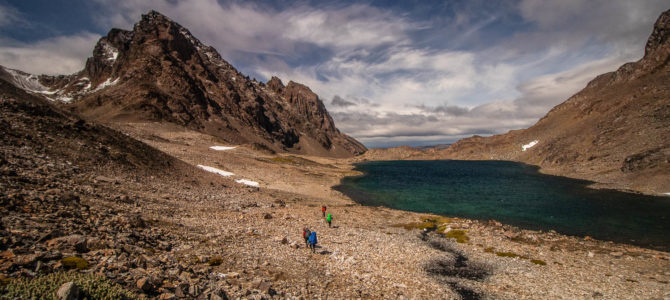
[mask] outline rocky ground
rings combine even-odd
[[[86,261],[79,272],[99,273],[143,297],[216,299],[227,298],[337,298],[547,299],[667,299],[670,295],[670,254],[632,246],[560,235],[552,232],[525,231],[493,221],[485,222],[423,215],[377,207],[360,206],[330,188],[343,176],[355,174],[346,161],[303,156],[270,154],[244,145],[221,152],[208,147],[222,144],[210,136],[156,123],[118,124],[113,126],[126,134],[83,121],[37,102],[27,104],[12,97],[2,97],[2,142],[0,146],[0,216],[0,277],[5,281],[72,269],[65,257],[78,257]],[[318,233],[319,246],[313,254],[306,248],[300,234],[305,226]],[[206,165],[235,173],[227,178],[198,169],[195,165]],[[330,229],[321,216],[320,207],[326,205],[334,220]],[[240,179],[257,181],[259,188],[234,182]],[[132,136],[162,151],[133,142]]]

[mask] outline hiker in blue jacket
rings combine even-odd
[[[315,247],[318,241],[317,242],[317,237],[316,232],[312,231],[310,234],[308,241],[309,242],[309,246],[312,250],[314,254],[315,252]]]

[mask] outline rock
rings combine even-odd
[[[228,298],[228,296],[226,292],[221,288],[216,288],[210,295],[209,299],[212,300],[227,300]]]
[[[624,253],[620,252],[616,251],[618,252],[612,252],[609,254],[615,257],[618,258],[623,256],[623,254]]]
[[[12,269],[16,266],[12,261],[7,260],[7,261],[0,262],[0,271],[5,272]]]
[[[85,236],[79,235],[70,235],[68,236],[60,237],[49,240],[46,243],[48,248],[61,250],[64,249],[73,249],[79,252],[88,252],[87,245],[87,240]]]
[[[177,286],[175,289],[175,294],[179,299],[187,297],[186,290],[188,290],[189,285],[186,283],[182,283],[178,285]]]
[[[45,191],[45,195],[56,195],[61,194],[61,190],[56,188],[52,189],[49,189]]]
[[[594,253],[590,251],[588,253],[588,257],[591,258],[595,257],[594,256]]]
[[[272,289],[272,282],[270,281],[259,278],[255,278],[252,282],[251,287],[255,289],[257,289],[264,293],[268,293],[268,295],[271,288],[275,293],[277,292]]]
[[[267,294],[271,296],[271,297],[277,295],[277,291],[271,286],[270,286],[267,291]]]
[[[15,257],[15,255],[12,250],[8,250],[0,252],[0,258],[5,259],[10,259]]]
[[[133,228],[139,229],[147,227],[146,226],[146,224],[139,214],[132,214],[128,215],[125,215],[118,219],[119,225],[123,226],[128,225]]]
[[[90,238],[86,240],[86,247],[90,250],[96,250],[108,248],[108,246],[106,242],[98,238]]]
[[[31,265],[36,262],[36,260],[40,257],[36,254],[29,254],[25,255],[20,255],[15,258],[15,263],[19,265],[25,266],[26,265]]]
[[[190,284],[189,287],[188,292],[191,296],[196,297],[200,294],[200,289],[198,285],[194,284]]]
[[[96,176],[95,179],[95,181],[99,182],[110,183],[117,181],[116,180],[112,178],[104,176]]]
[[[176,300],[177,298],[175,294],[169,293],[163,293],[157,298],[160,300]]]
[[[56,293],[58,298],[62,300],[76,300],[79,298],[80,290],[78,286],[73,282],[67,282],[60,286]]]
[[[265,213],[263,218],[266,219],[271,219],[273,218],[271,214],[269,213]]]
[[[141,290],[145,292],[151,292],[153,289],[153,287],[148,278],[144,277],[143,277],[136,282],[137,287]]]
[[[289,243],[288,239],[289,238],[285,237],[281,240],[281,244],[285,244],[284,245]]]

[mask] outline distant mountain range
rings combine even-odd
[[[141,122],[152,121],[173,123],[212,135],[232,144],[250,144],[275,151],[338,157],[347,157],[367,151],[362,144],[338,130],[319,97],[304,85],[292,81],[285,85],[275,76],[267,84],[249,79],[222,58],[214,48],[204,45],[185,28],[156,11],[150,11],[129,31],[114,28],[97,43],[83,70],[72,75],[38,76],[0,67],[0,77],[31,93],[62,102],[62,106],[89,119],[105,122]]]
[[[544,172],[588,179],[618,187],[654,193],[670,193],[670,10],[660,15],[646,44],[644,57],[636,62],[624,64],[616,71],[597,76],[584,89],[554,108],[534,125],[528,129],[511,131],[505,134],[488,137],[476,136],[458,141],[439,155],[444,158],[459,159],[489,159],[518,161],[541,166]]]
[[[647,42],[644,57],[636,62],[624,64],[616,71],[597,76],[584,89],[553,109],[530,128],[488,137],[475,136],[461,140],[447,147],[440,146],[427,149],[407,147],[399,147],[384,149],[373,149],[355,160],[432,159],[496,160],[516,161],[541,166],[542,172],[595,181],[602,187],[626,189],[653,194],[670,194],[670,9],[659,17]]]

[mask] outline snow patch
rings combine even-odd
[[[70,102],[74,99],[71,97],[66,96],[62,95],[64,96],[59,96],[55,99],[65,102]]]
[[[197,167],[201,168],[206,171],[218,174],[219,175],[226,177],[234,175],[234,173],[229,172],[225,171],[212,167],[201,165],[197,165]]]
[[[19,87],[25,90],[32,92],[36,92],[40,93],[48,91],[48,88],[40,83],[38,77],[34,75],[11,69],[5,68],[3,69],[12,76],[13,83]]]
[[[220,151],[222,151],[234,149],[237,148],[234,146],[211,146],[210,149]]]
[[[192,43],[199,50],[201,50],[198,44],[195,39],[186,29],[182,27],[179,31],[180,31],[180,33]]]
[[[109,86],[112,86],[117,84],[120,78],[118,78],[113,81],[112,82],[111,78],[108,78],[107,80],[96,87],[92,92],[95,92],[105,88]]]
[[[118,56],[119,52],[118,49],[115,48],[107,43],[104,43],[103,45],[103,49],[105,56],[106,60],[112,62],[116,60]]]
[[[247,185],[257,187],[259,187],[259,183],[257,182],[245,179],[240,179],[238,180],[234,180],[238,183]]]
[[[522,151],[526,151],[526,150],[531,148],[537,144],[538,142],[538,140],[535,140],[527,144],[522,146]]]

